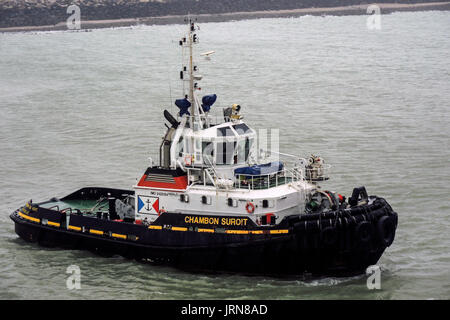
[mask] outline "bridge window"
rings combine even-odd
[[[233,142],[218,142],[216,145],[217,149],[216,150],[216,164],[219,165],[229,165],[234,163],[233,159],[234,157],[234,151],[236,147],[236,141],[231,141]]]
[[[249,133],[251,133],[251,129],[244,123],[239,124],[233,125],[233,127],[235,130],[239,135],[243,135]]]
[[[226,127],[217,128],[217,135],[218,137],[229,136],[234,136],[233,130],[229,127],[228,126]]]
[[[250,151],[253,145],[254,139],[255,138],[248,138],[248,136],[245,140],[245,159],[247,162],[249,155]]]
[[[235,163],[240,164],[244,163],[246,161],[245,152],[246,139],[243,139],[239,140],[237,151],[236,159]]]
[[[175,153],[176,155],[177,153],[179,157],[182,157],[183,155],[184,146],[183,137],[181,136],[176,146]]]
[[[213,163],[214,155],[214,145],[212,142],[208,141],[202,141],[202,148],[203,162],[208,165]]]

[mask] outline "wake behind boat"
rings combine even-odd
[[[17,235],[29,242],[37,242],[42,245],[91,250],[107,256],[117,254],[133,259],[166,264],[189,270],[234,272],[251,274],[294,275],[309,273],[316,275],[344,275],[362,273],[368,266],[376,264],[386,248],[393,242],[397,225],[397,215],[383,198],[368,195],[364,187],[355,188],[348,199],[340,194],[323,189],[318,185],[329,179],[327,166],[321,157],[312,155],[306,159],[295,155],[277,154],[290,160],[272,160],[267,155],[275,153],[258,147],[257,132],[245,123],[240,104],[235,104],[220,111],[218,116],[213,114],[217,94],[201,95],[198,83],[202,78],[194,61],[193,49],[198,40],[198,27],[190,20],[188,34],[178,41],[187,58],[180,72],[180,78],[183,83],[183,97],[175,101],[179,111],[175,117],[166,110],[162,113],[169,124],[161,142],[158,163],[151,163],[132,190],[91,187],[83,188],[62,198],[36,203],[31,200],[11,214]],[[209,51],[203,55],[208,57],[215,51]]]

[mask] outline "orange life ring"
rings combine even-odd
[[[251,202],[247,202],[246,207],[245,207],[247,212],[250,214],[254,212],[255,208],[254,204]]]
[[[185,161],[185,165],[190,166],[191,166],[192,162],[192,157],[190,155],[186,155],[184,159]]]

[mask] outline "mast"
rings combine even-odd
[[[190,124],[192,129],[194,130],[195,108],[194,88],[193,77],[193,39],[193,33],[195,29],[195,28],[194,24],[190,18],[189,19],[189,100],[191,103],[191,118]]]
[[[194,65],[193,50],[193,46],[198,43],[198,38],[195,32],[197,28],[196,27],[193,21],[189,14],[186,20],[185,20],[188,24],[188,34],[180,40],[179,44],[182,46],[183,54],[183,67],[180,73],[180,78],[183,82],[183,94],[185,99],[189,101],[190,106],[185,107],[190,109],[189,111],[190,115],[189,120],[190,127],[194,130],[195,118],[197,113],[202,113],[196,108],[200,108],[196,100],[195,91],[197,88],[197,84],[194,80],[200,80],[202,76],[196,76],[194,73],[198,71],[197,66]],[[189,51],[188,61],[185,60],[184,49],[188,49]],[[189,81],[189,87],[188,92],[186,92],[185,83],[187,81]],[[187,109],[184,109],[183,113],[186,113]],[[187,73],[188,77],[184,77]],[[179,106],[180,108],[184,108],[183,106]]]

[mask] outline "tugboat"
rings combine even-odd
[[[398,220],[397,215],[384,198],[368,195],[364,187],[356,187],[348,199],[340,194],[323,189],[319,184],[329,179],[329,167],[321,157],[313,155],[308,158],[277,153],[292,160],[267,161],[270,151],[258,147],[256,131],[245,124],[239,103],[223,109],[218,117],[213,115],[217,94],[201,95],[198,83],[202,78],[193,59],[193,46],[198,43],[198,27],[192,20],[188,20],[188,33],[179,42],[187,60],[179,74],[183,85],[183,98],[174,101],[179,110],[175,117],[166,110],[162,113],[169,124],[160,145],[159,163],[155,163],[150,158],[150,164],[132,190],[92,187],[83,188],[64,197],[36,203],[31,200],[10,215],[15,224],[15,232],[26,241],[48,246],[90,250],[106,256],[117,254],[127,258],[172,266],[190,271],[275,275],[350,275],[364,273],[367,267],[376,263],[386,249],[394,240]]]

